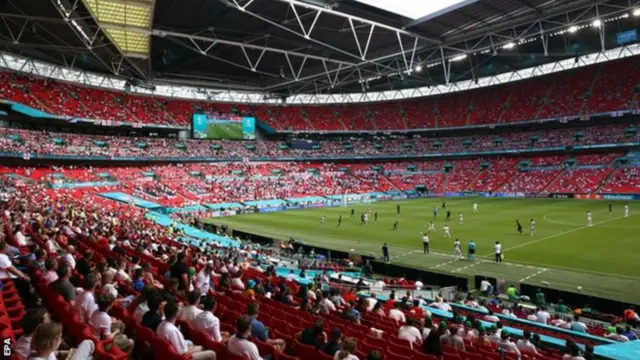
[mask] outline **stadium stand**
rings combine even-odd
[[[223,114],[228,113],[253,115],[278,130],[320,130],[324,131],[413,129],[517,122],[555,117],[568,117],[630,109],[635,86],[640,80],[640,70],[635,59],[631,58],[591,66],[507,85],[449,95],[418,99],[357,105],[327,106],[250,106],[239,104],[218,104],[128,95],[96,89],[82,88],[49,80],[37,79],[15,74],[1,73],[3,85],[0,89],[0,97],[26,105],[52,114],[94,119],[115,120],[134,123],[188,126],[191,114],[197,111],[207,111]],[[623,81],[613,81],[621,69],[626,72]]]

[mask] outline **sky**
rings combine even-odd
[[[415,20],[442,10],[454,5],[464,2],[465,0],[355,0],[357,1],[393,13]]]

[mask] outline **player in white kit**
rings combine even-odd
[[[456,238],[454,242],[454,247],[453,245],[454,250],[454,254],[457,260],[463,258],[461,249],[461,245],[459,239]]]
[[[625,219],[627,217],[629,217],[629,208],[627,204],[625,204],[624,209],[624,215]]]
[[[450,230],[449,226],[445,224],[443,228],[444,236],[446,238],[451,238],[450,231]]]
[[[326,216],[322,216],[320,222],[321,224],[325,224],[326,220]]]
[[[435,224],[434,225],[433,221],[429,221],[431,222],[428,225],[428,231],[429,233],[434,232],[436,231]]]
[[[592,214],[591,211],[587,211],[587,226],[589,227],[593,226],[592,218]]]
[[[463,223],[463,215],[460,211],[458,214],[459,224],[462,225]]]
[[[473,205],[473,213],[477,213],[478,211],[478,204],[474,202]]]
[[[534,220],[535,219],[531,219],[530,222],[530,235],[533,236],[536,234],[536,224]]]

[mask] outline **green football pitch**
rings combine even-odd
[[[212,139],[243,139],[243,130],[241,122],[240,124],[209,124],[207,131],[207,138]]]
[[[476,198],[446,199],[447,207],[452,213],[450,224],[452,238],[460,238],[465,255],[468,242],[472,239],[477,243],[476,261],[457,260],[453,255],[453,239],[446,239],[442,231],[445,215],[442,209],[435,220],[436,232],[429,234],[432,252],[428,255],[423,254],[421,232],[426,232],[429,221],[433,220],[433,208],[441,207],[442,199],[431,198],[413,200],[372,203],[370,221],[365,225],[360,225],[360,214],[368,209],[369,205],[359,205],[351,207],[320,208],[207,219],[212,224],[227,224],[230,228],[284,240],[293,237],[311,245],[363,254],[373,253],[380,258],[382,243],[389,242],[391,262],[411,267],[463,276],[483,275],[545,287],[569,290],[629,302],[640,303],[640,219],[636,212],[640,211],[640,204],[630,203],[630,216],[625,219],[623,211],[624,202],[613,202],[613,213],[609,214],[608,201],[541,199],[498,199]],[[504,263],[494,264],[493,246],[496,240],[503,244]],[[537,223],[537,234],[529,236],[529,221],[532,217]],[[586,213],[589,209],[593,215],[593,227],[586,227]],[[525,235],[518,235],[515,224],[516,218],[522,223]],[[458,224],[457,212],[463,212],[464,224]],[[478,202],[478,213],[471,212],[473,202]],[[337,217],[343,215],[343,224],[337,228]],[[350,218],[350,208],[356,208],[356,217]],[[379,213],[378,223],[373,222],[373,212]],[[393,223],[399,220],[399,230],[393,231]],[[395,215],[398,203],[401,207],[401,215]],[[319,224],[323,215],[327,217],[326,224]]]

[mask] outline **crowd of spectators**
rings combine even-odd
[[[597,331],[576,317],[552,316],[546,311],[547,304],[540,303],[536,312],[527,311],[517,304],[510,305],[467,297],[455,302],[474,308],[485,308],[487,315],[455,310],[452,303],[438,297],[431,303],[409,292],[405,295],[392,293],[387,301],[378,299],[373,292],[367,297],[358,297],[354,289],[340,290],[327,283],[326,271],[307,286],[275,276],[272,266],[261,252],[245,245],[237,249],[186,245],[178,240],[182,234],[169,232],[145,218],[143,210],[98,197],[92,191],[52,190],[38,184],[25,185],[14,179],[2,179],[0,191],[10,193],[10,200],[1,202],[3,233],[0,242],[0,280],[3,284],[3,304],[21,307],[20,314],[3,322],[3,334],[15,338],[18,355],[31,359],[61,356],[81,360],[90,358],[123,360],[133,355],[146,359],[312,359],[400,359],[409,358],[432,359],[429,355],[447,359],[496,357],[499,353],[517,357],[524,355],[538,359],[592,359],[593,346],[603,342],[570,335],[559,328],[585,332]],[[549,348],[531,329],[542,334],[566,340],[566,349]],[[528,326],[509,320],[510,315],[556,326],[558,330]],[[635,332],[616,327],[607,337],[616,341],[629,341]],[[20,225],[29,245],[21,246],[14,234],[5,230],[16,224]],[[523,327],[524,334],[516,336],[506,329]],[[449,319],[436,315],[436,309],[453,315]],[[7,255],[14,251],[23,255],[12,260]],[[556,306],[556,313],[569,312]],[[493,313],[508,315],[501,319]]]
[[[342,130],[386,130],[462,126],[514,122],[557,117],[573,117],[587,114],[611,112],[633,108],[634,88],[640,80],[640,69],[634,57],[590,66],[504,85],[452,94],[405,100],[363,104],[302,106],[211,103],[141,96],[83,87],[16,74],[0,73],[0,98],[22,103],[28,106],[57,115],[135,123],[189,126],[192,113],[203,111],[222,114],[253,115],[278,130],[302,131],[307,130],[331,131]],[[617,76],[622,70],[625,76]]]
[[[620,124],[613,126],[596,126],[579,129],[560,129],[552,131],[539,131],[523,133],[511,133],[498,136],[481,135],[472,137],[463,137],[408,139],[391,139],[375,141],[355,140],[346,142],[342,141],[321,141],[319,149],[311,150],[291,149],[276,141],[262,141],[250,142],[201,140],[187,139],[183,140],[164,138],[121,137],[73,134],[23,130],[10,128],[0,128],[0,149],[5,152],[51,155],[100,156],[109,157],[153,157],[157,158],[176,157],[238,158],[265,157],[313,157],[435,154],[450,153],[534,149],[583,145],[640,141],[640,135],[628,136],[624,131],[629,125]],[[591,164],[597,158],[589,157],[583,160]],[[598,158],[603,163],[607,163],[607,158]]]

